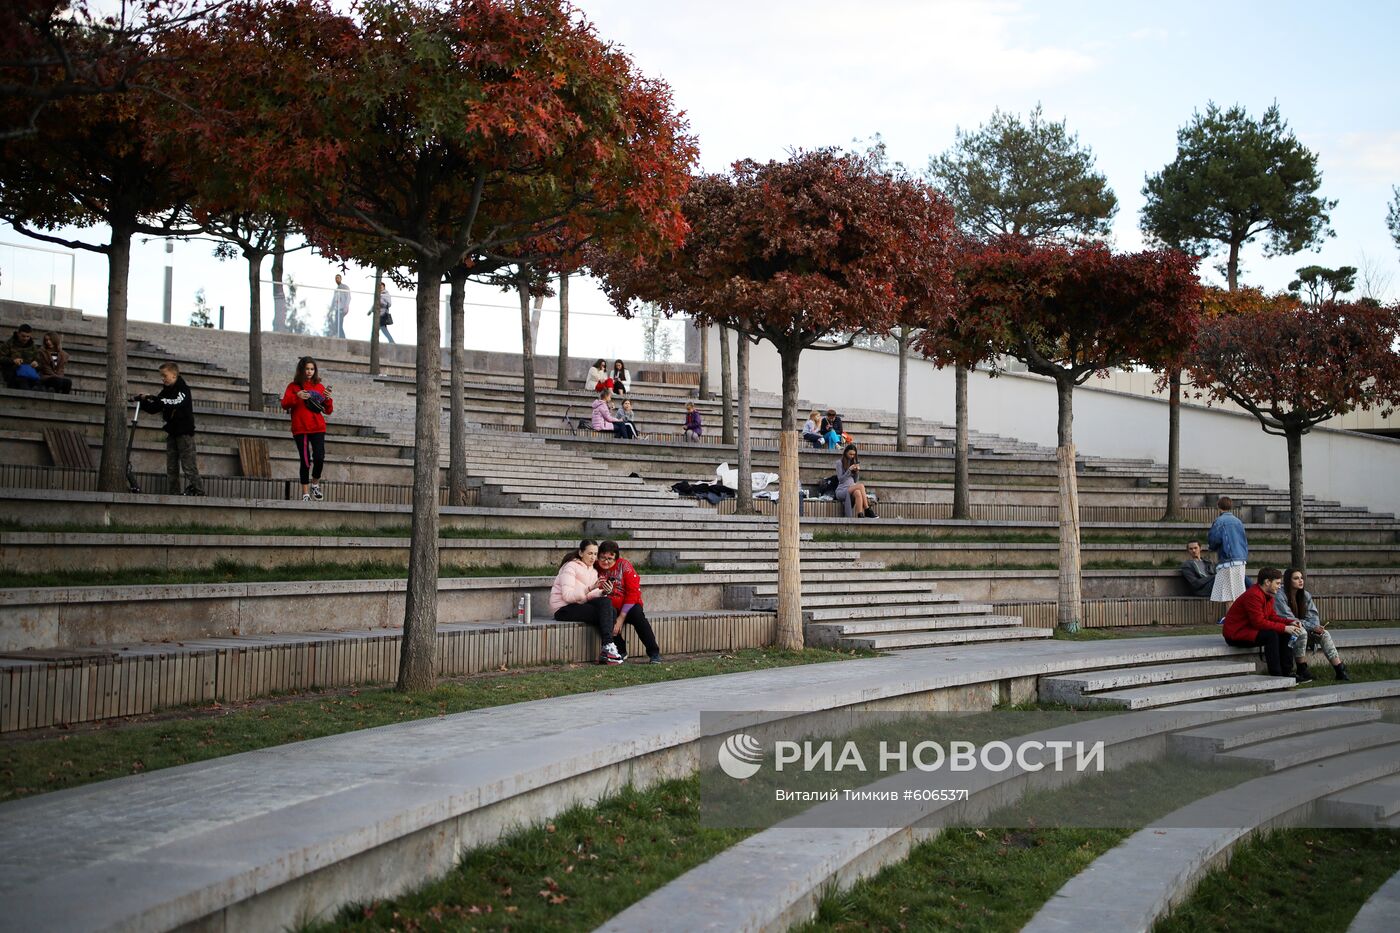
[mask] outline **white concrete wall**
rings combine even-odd
[[[1400,441],[1320,427],[1303,439],[1305,493],[1392,514],[1400,514]],[[1253,416],[1187,403],[1182,408],[1182,466],[1286,489],[1288,480],[1285,439],[1265,434]],[[1168,405],[1161,399],[1083,386],[1074,393],[1074,440],[1085,455],[1150,459],[1166,463]],[[799,380],[800,421],[810,406],[884,410],[893,414],[897,407],[898,358],[887,353],[851,348],[833,352],[807,351],[802,356]],[[978,371],[969,381],[970,428],[1049,446],[1056,446],[1056,400],[1053,381],[1031,374],[1005,374],[994,378]],[[914,356],[909,370],[909,410],[911,417],[954,423],[954,374]],[[751,384],[756,391],[781,393],[780,358],[766,341],[755,347],[750,357]],[[710,360],[714,386],[719,379],[718,337],[712,336]]]

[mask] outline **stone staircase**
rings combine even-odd
[[[1082,708],[1107,707],[1140,710],[1232,696],[1288,690],[1296,684],[1293,677],[1271,677],[1255,673],[1257,653],[1241,648],[1237,657],[1195,660],[1162,665],[1138,666],[1041,677],[1040,694],[1042,700]]]

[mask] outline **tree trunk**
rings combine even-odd
[[[531,329],[530,298],[528,279],[528,270],[522,269],[517,285],[520,307],[522,335],[522,368],[524,399],[523,432],[532,433],[537,430],[536,419],[536,397],[534,351]]]
[[[1059,549],[1058,624],[1070,633],[1078,632],[1082,616],[1080,535],[1078,507],[1076,458],[1072,435],[1072,380],[1067,377],[1057,378],[1058,416],[1058,436],[1057,461],[1059,484]]]
[[[798,369],[800,348],[779,348],[782,363],[783,407],[781,416],[779,454],[780,496],[779,502],[778,599],[776,643],[778,648],[799,649],[804,648],[801,591],[799,493],[800,486],[795,411],[798,398]]]
[[[700,340],[700,368],[698,394],[699,399],[706,400],[711,398],[708,367],[709,363],[708,327],[696,327]]]
[[[1169,375],[1169,425],[1167,489],[1165,510],[1161,520],[1165,522],[1177,522],[1181,520],[1180,511],[1180,416],[1181,394],[1181,370],[1173,370]]]
[[[970,520],[969,464],[968,415],[968,389],[969,369],[958,365],[955,369],[955,456],[954,489],[952,519]]]
[[[736,509],[737,514],[755,514],[752,491],[751,393],[749,379],[750,340],[746,334],[739,333],[737,350],[738,386],[738,436],[737,440],[738,470]],[[721,337],[727,339],[725,332],[720,330]]]
[[[449,275],[450,287],[450,321],[451,337],[450,360],[449,471],[448,479],[449,505],[465,507],[467,480],[464,398],[464,374],[465,364],[464,333],[465,317],[464,310],[466,270],[458,264]]]
[[[1294,568],[1306,571],[1306,532],[1305,527],[1302,450],[1301,445],[1302,433],[1291,431],[1286,434],[1289,478],[1291,561]]]
[[[283,283],[285,247],[285,223],[279,223],[274,240],[272,253],[273,259],[271,270],[274,311],[273,328],[275,332],[287,332],[287,303]]]
[[[907,409],[907,398],[909,347],[911,328],[907,325],[901,325],[897,341],[899,350],[898,359],[897,435],[897,451],[903,452],[908,450]]]
[[[1229,245],[1229,250],[1227,262],[1227,280],[1228,290],[1232,292],[1236,291],[1238,280],[1238,272],[1240,245],[1240,242],[1231,242]]]
[[[249,321],[248,381],[249,385],[248,407],[251,412],[263,412],[263,377],[261,331],[260,270],[265,254],[259,250],[245,252],[248,264],[248,277],[250,292]]]
[[[128,373],[127,342],[127,303],[132,231],[125,226],[114,226],[108,251],[109,271],[106,345],[106,374],[103,440],[98,479],[99,492],[129,492],[125,476],[125,462],[129,431],[125,423]]]
[[[417,318],[417,341],[414,462],[411,537],[403,633],[397,690],[404,691],[425,691],[434,683],[439,557],[440,351],[439,300],[442,276],[441,268],[419,268],[416,302]]]
[[[720,340],[722,421],[722,444],[728,446],[736,443],[733,405],[734,401],[733,369],[729,339],[730,330],[720,324],[718,331]],[[740,334],[739,338],[742,344],[745,335]]]
[[[561,391],[568,390],[568,321],[569,307],[568,290],[569,278],[568,274],[560,274],[559,279],[559,293],[560,309],[559,332],[559,347],[556,380],[556,388]]]
[[[370,351],[370,376],[376,376],[380,374],[380,352],[379,293],[383,278],[383,270],[376,269],[372,294]]]

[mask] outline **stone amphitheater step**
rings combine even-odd
[[[1380,711],[1372,709],[1342,708],[1302,709],[1286,716],[1268,716],[1236,720],[1229,720],[1175,733],[1170,737],[1169,744],[1174,751],[1196,758],[1212,758],[1217,754],[1253,744],[1315,731],[1377,721],[1381,716]]]
[[[882,570],[886,567],[882,562],[861,560],[854,558],[835,558],[827,554],[822,554],[820,558],[809,558],[803,555],[801,562],[803,572],[827,571],[840,572],[847,570]],[[707,573],[750,572],[777,572],[779,564],[775,561],[760,561],[751,562],[729,561],[710,562],[702,564],[702,570]]]
[[[1305,733],[1276,739],[1218,753],[1217,760],[1262,764],[1272,771],[1278,771],[1355,752],[1400,744],[1400,725],[1382,722],[1370,722]]]
[[[814,590],[815,585],[804,583],[802,597],[804,610],[830,610],[851,613],[854,607],[862,609],[870,607],[874,599],[878,599],[879,607],[888,613],[893,613],[896,607],[910,607],[957,602],[960,598],[954,595],[930,592],[927,587],[916,587],[903,592],[883,585],[879,594],[874,597],[850,593],[850,584],[827,584],[840,589]],[[775,610],[777,606],[777,596],[754,597],[751,606],[756,610]]]
[[[829,644],[849,640],[857,636],[905,635],[932,632],[1002,628],[1006,627],[1008,618],[1019,623],[1017,618],[992,614],[992,606],[975,604],[956,604],[949,607],[949,612],[941,616],[931,614],[916,617],[886,618],[875,617],[845,622],[821,622],[808,624],[807,632],[819,642]],[[1020,630],[1013,624],[1012,630]]]
[[[886,621],[923,618],[937,616],[971,615],[993,612],[992,604],[972,603],[963,603],[955,596],[948,594],[938,594],[916,604],[888,604],[880,597],[868,598],[857,607],[824,607],[807,610],[807,603],[804,597],[804,614],[808,621],[814,623],[849,623],[859,625],[871,620]]]
[[[1041,679],[1039,687],[1041,697],[1050,702],[1078,705],[1090,695],[1106,691],[1199,679],[1254,673],[1257,667],[1253,656],[1242,655],[1236,658],[1213,659],[1162,665],[1137,666],[1108,670],[1082,672],[1068,675],[1047,676]]]
[[[1294,678],[1249,674],[1214,678],[1103,692],[1087,698],[1090,705],[1119,703],[1129,709],[1148,709],[1221,697],[1289,690],[1295,686]]]
[[[1357,786],[1325,798],[1322,805],[1324,818],[1344,824],[1365,827],[1383,825],[1400,814],[1400,775],[1393,775]]]
[[[1022,619],[1013,616],[967,617],[978,623],[991,619],[1000,621],[997,627],[952,627],[956,620],[939,620],[951,626],[946,630],[923,630],[916,632],[842,637],[841,646],[874,650],[906,649],[970,644],[974,643],[1046,639],[1053,638],[1053,630],[1047,629],[1020,627]]]

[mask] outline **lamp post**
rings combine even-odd
[[[173,287],[173,259],[168,258],[165,268],[163,324],[171,324]],[[173,253],[173,241],[166,239],[165,244],[165,250],[169,258]]]

